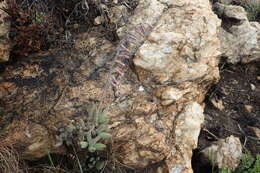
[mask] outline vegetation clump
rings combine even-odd
[[[260,171],[260,154],[257,154],[255,158],[249,153],[245,153],[242,158],[240,163],[238,167],[235,171],[232,172],[229,168],[224,168],[220,169],[219,173],[259,173]]]
[[[97,105],[93,104],[86,107],[84,112],[85,116],[85,120],[74,121],[67,125],[59,128],[60,134],[56,136],[58,141],[60,141],[59,144],[60,145],[64,143],[69,147],[72,147],[74,151],[74,155],[76,156],[79,167],[81,171],[86,170],[94,169],[95,168],[99,170],[103,168],[105,164],[104,160],[98,152],[103,150],[107,147],[104,143],[105,139],[111,138],[111,134],[109,132],[108,124],[109,120],[107,116],[107,109],[104,109]],[[78,152],[82,151],[86,154],[84,155],[86,156],[78,157]]]

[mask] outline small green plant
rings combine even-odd
[[[231,170],[228,168],[224,168],[220,169],[219,173],[231,173]]]
[[[87,133],[83,136],[83,140],[79,142],[82,149],[88,149],[88,153],[89,152],[93,154],[88,154],[86,163],[83,167],[84,171],[87,172],[91,170],[92,171],[94,170],[101,171],[105,166],[106,161],[102,158],[100,154],[95,151],[99,151],[102,150],[107,146],[101,142],[103,141],[101,140],[109,139],[112,135],[107,131],[109,130],[108,125],[107,109],[103,109],[96,105],[91,105],[91,106],[87,108],[88,118],[91,123],[89,124],[90,128]]]
[[[242,158],[240,163],[238,167],[233,173],[260,173],[260,154],[257,154],[256,158],[255,158],[249,153],[245,153]],[[228,168],[221,168],[219,171],[219,173],[232,173],[232,171]]]
[[[91,129],[87,132],[82,141],[80,141],[80,144],[81,148],[88,148],[89,153],[90,152],[94,152],[98,150],[102,150],[106,147],[105,144],[101,143],[100,141],[111,137],[111,134],[107,132],[108,130],[108,121],[107,114],[106,116],[107,111],[106,109],[102,109],[96,106],[92,106],[87,110],[88,112],[88,116],[93,120]]]
[[[212,166],[211,168],[212,170],[210,171],[214,172],[214,170],[216,163],[216,154],[213,150],[209,150],[208,152],[209,160]]]
[[[45,15],[44,13],[39,11],[36,9],[33,10],[33,11],[35,15],[34,20],[34,22],[38,23],[42,23],[44,21]]]
[[[109,120],[107,114],[107,108],[102,108],[98,105],[92,103],[91,105],[83,107],[82,116],[79,120],[71,121],[65,125],[61,123],[58,129],[59,134],[57,136],[57,145],[61,145],[64,143],[68,146],[72,146],[73,150],[75,156],[81,173],[96,170],[100,170],[104,168],[106,158],[102,154],[100,151],[106,148],[106,145],[104,144],[104,140],[110,138],[112,135],[108,132],[109,130],[108,124]],[[78,148],[83,149],[79,152],[86,154],[78,156]]]
[[[241,6],[243,6],[247,12],[248,18],[251,21],[260,21],[260,1],[258,0],[243,0],[239,3],[241,3]]]
[[[244,154],[241,160],[241,162],[239,166],[235,172],[236,173],[259,173],[260,171],[260,156],[258,153],[255,159],[250,153],[245,153],[247,154]]]

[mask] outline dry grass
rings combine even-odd
[[[0,172],[7,173],[19,173],[23,172],[19,167],[19,158],[17,152],[13,149],[9,147],[2,147],[0,150]]]

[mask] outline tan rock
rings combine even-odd
[[[51,51],[42,58],[35,58],[28,61],[19,61],[15,66],[7,65],[2,77],[7,80],[0,81],[0,95],[5,116],[11,116],[14,110],[19,117],[20,123],[31,125],[26,129],[26,125],[17,127],[13,122],[8,122],[8,118],[0,120],[1,127],[7,127],[2,125],[8,124],[8,130],[2,130],[0,146],[4,145],[24,146],[19,152],[24,158],[33,159],[48,154],[43,149],[45,145],[52,152],[57,151],[62,152],[62,143],[71,140],[79,140],[80,132],[86,128],[84,123],[87,119],[88,115],[85,110],[87,105],[97,102],[100,106],[109,108],[108,113],[113,140],[112,151],[116,153],[115,158],[121,163],[134,168],[143,168],[150,164],[160,162],[166,158],[165,162],[169,172],[177,171],[181,173],[192,172],[191,162],[192,150],[196,147],[199,133],[203,119],[203,109],[201,105],[209,87],[219,79],[218,62],[219,49],[220,45],[217,35],[220,22],[212,11],[208,0],[178,0],[174,1],[168,0],[141,0],[133,14],[128,18],[129,22],[126,26],[118,17],[114,17],[120,27],[117,31],[121,40],[117,46],[104,38],[101,27],[90,28],[88,33],[81,34],[76,41],[75,50]],[[132,54],[134,63],[130,67],[121,59],[117,59],[116,53],[122,50],[122,43]],[[137,35],[139,39],[136,44],[128,42],[129,32],[136,32],[143,24],[149,32]],[[123,77],[117,79],[117,87],[111,87],[111,75],[114,75],[116,68],[124,73]],[[114,60],[120,60],[124,67],[117,66]],[[166,106],[161,106],[164,101]],[[10,87],[6,91],[5,86]],[[44,131],[46,125],[48,130]],[[36,138],[33,141],[30,137]]]
[[[211,10],[205,7],[203,8],[192,7],[188,4],[182,8],[178,7],[170,10],[161,17],[154,29],[148,37],[147,41],[140,47],[134,59],[134,64],[137,66],[150,72],[154,75],[156,80],[162,84],[173,82],[182,82],[191,80],[195,80],[202,77],[207,74],[211,67],[216,61],[215,57],[216,57],[220,54],[219,49],[220,44],[217,36],[218,28],[220,24],[219,20],[211,13],[205,13],[205,15],[200,15],[204,13],[200,10]],[[192,16],[192,20],[186,19],[184,14],[185,8],[190,11],[189,15]],[[180,2],[173,2],[174,6],[180,3],[184,3],[184,1]],[[140,78],[145,77],[140,71]],[[204,24],[204,19],[208,21]],[[198,50],[195,54],[193,50]],[[173,16],[179,16],[177,18]]]
[[[260,129],[256,127],[249,127],[252,131],[253,129],[253,131],[258,138],[260,139]]]
[[[97,25],[103,24],[101,23],[104,22],[104,18],[103,20],[102,16],[97,16],[94,20],[94,24]]]
[[[221,99],[212,98],[210,101],[215,107],[222,111],[225,109],[223,102]]]
[[[245,108],[249,113],[252,112],[253,108],[254,107],[250,105],[246,105],[244,106]]]
[[[171,153],[168,157],[167,163],[170,172],[174,172],[175,171],[184,173],[192,172],[191,162],[190,158],[192,157],[192,150],[196,148],[197,147],[198,137],[200,132],[201,126],[204,120],[203,109],[200,105],[194,102],[190,102],[185,105],[184,110],[178,117],[176,121],[175,122],[175,127],[174,134],[176,141],[174,142],[175,144],[176,151]]]
[[[184,94],[184,91],[178,89],[176,88],[170,87],[163,92],[161,98],[162,96],[162,99],[168,100],[167,99],[176,101],[181,98]]]
[[[216,143],[213,144],[207,148],[205,148],[202,152],[206,158],[208,158],[209,161],[214,162],[214,165],[216,165],[220,168],[229,168],[233,170],[237,167],[240,162],[240,160],[242,156],[242,146],[240,142],[239,138],[233,137],[235,136],[231,136],[225,139],[221,139]]]
[[[236,63],[240,62],[247,63],[253,61],[259,60],[260,54],[260,24],[257,22],[248,22],[247,15],[245,11],[241,6],[227,5],[216,3],[215,8],[221,19],[223,19],[222,24],[222,28],[219,33],[219,37],[221,41],[221,51],[222,55],[228,57],[228,61],[231,63]],[[232,20],[233,22],[228,22]]]

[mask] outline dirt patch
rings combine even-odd
[[[239,137],[245,152],[249,151],[254,155],[259,154],[260,150],[260,139],[255,134],[253,129],[256,128],[260,129],[260,62],[253,62],[255,63],[245,64],[231,65],[223,63],[220,64],[220,71],[221,78],[218,84],[214,86],[208,94],[206,101],[205,114],[205,122],[200,134],[198,148],[194,153],[193,164],[195,172],[203,173],[203,171],[207,172],[212,169],[210,165],[204,165],[199,158],[199,151],[210,145],[214,141],[218,138],[225,138],[231,135]]]

